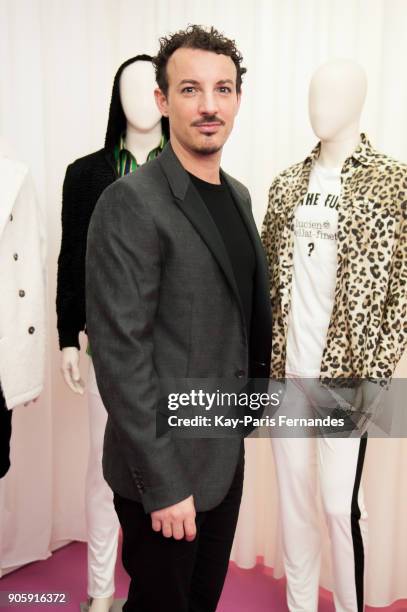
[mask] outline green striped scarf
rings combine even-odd
[[[132,153],[126,149],[125,136],[124,134],[121,135],[119,144],[114,147],[114,156],[118,177],[121,177],[133,172],[140,166]],[[163,149],[167,141],[165,135],[163,134],[157,147],[150,151],[146,161],[149,161],[157,157]]]

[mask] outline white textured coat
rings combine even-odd
[[[0,156],[0,380],[7,407],[11,409],[38,396],[42,392],[45,351],[45,230],[41,214],[35,195],[32,181],[27,168],[24,164]]]

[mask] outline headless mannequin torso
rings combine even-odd
[[[295,230],[292,243],[292,264],[285,368],[289,379],[292,375],[298,382],[288,386],[285,410],[295,409],[295,415],[318,414],[319,407],[329,405],[329,397],[323,393],[319,394],[319,378],[335,299],[337,283],[340,205],[347,206],[343,186],[347,178],[345,161],[353,155],[361,140],[359,124],[366,93],[366,78],[362,69],[352,61],[336,60],[322,65],[312,76],[309,91],[309,116],[313,131],[320,141],[320,147],[310,164],[310,156],[301,165],[301,198],[287,194],[285,201],[294,215],[294,228],[308,228],[303,234],[301,229]],[[367,529],[367,516],[364,506],[362,489],[355,482],[356,465],[361,473],[366,441],[342,438],[338,435],[329,440],[325,437],[281,438],[273,439],[273,449],[278,477],[283,528],[284,560],[287,578],[287,609],[314,612],[318,609],[318,593],[321,553],[319,525],[316,521],[316,483],[318,481],[331,540],[335,610],[342,612],[362,609],[363,593],[363,565],[356,561],[364,557]],[[344,285],[340,293],[342,306],[346,309],[348,286]],[[353,508],[361,519],[348,517],[352,498]],[[357,546],[352,538],[357,533]],[[322,227],[322,231],[308,229]]]
[[[292,306],[288,327],[286,368],[289,373],[301,376],[319,376],[320,366],[333,303],[337,257],[336,235],[338,230],[338,214],[335,203],[341,191],[341,171],[345,161],[356,149],[360,141],[359,121],[366,92],[366,79],[361,68],[350,60],[335,60],[322,65],[312,76],[309,91],[309,116],[314,133],[320,141],[320,150],[318,159],[313,166],[309,177],[307,202],[316,196],[315,205],[300,204],[296,209],[296,227],[309,227],[320,222],[326,230],[325,238],[316,234],[307,243],[310,252],[304,251],[304,237],[296,236],[294,258],[292,296]],[[305,297],[303,285],[304,275],[311,282]]]
[[[162,134],[161,116],[154,101],[154,90],[156,86],[153,65],[146,61],[137,61],[126,67],[123,72],[120,79],[120,96],[124,113],[126,117],[126,133],[125,137],[126,147],[136,159],[139,165],[147,160],[149,152],[159,144]],[[76,347],[67,347],[62,349],[61,368],[66,384],[76,393],[83,394],[85,390],[85,384],[81,377],[79,367],[80,353]]]
[[[367,77],[362,67],[352,60],[338,59],[325,63],[316,70],[311,80],[309,91],[309,117],[312,128],[316,136],[320,139],[321,145],[318,161],[320,165],[326,168],[341,168],[347,158],[351,156],[360,142],[360,120],[367,93]],[[360,385],[354,400],[354,406],[359,409],[369,401],[366,385]]]

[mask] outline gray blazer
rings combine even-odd
[[[250,377],[269,378],[271,342],[271,319],[266,260],[252,214],[248,189],[222,171],[222,176],[229,186],[252,240],[257,260],[253,299],[253,322],[251,330],[247,330],[243,311],[229,258],[217,228],[187,173],[168,144],[161,155],[132,174],[116,181],[103,192],[93,213],[88,234],[86,268],[87,327],[99,390],[108,414],[104,445],[103,464],[105,478],[113,490],[125,497],[140,501],[147,513],[174,504],[193,494],[197,511],[209,510],[219,504],[228,491],[240,456],[242,443],[240,437],[190,439],[156,435],[156,413],[159,401],[159,379],[181,379],[234,378],[241,383]]]

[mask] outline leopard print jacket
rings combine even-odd
[[[337,253],[337,272],[334,303],[321,364],[321,379],[328,381],[337,379],[364,378],[385,380],[390,378],[407,345],[407,166],[373,149],[366,136],[362,134],[360,144],[352,156],[345,161],[341,175],[342,188],[338,214]],[[293,267],[294,209],[307,192],[312,163],[319,157],[320,142],[305,161],[289,168],[277,176],[269,190],[269,202],[262,229],[262,240],[268,257],[273,319],[272,378],[285,378],[286,345]]]

